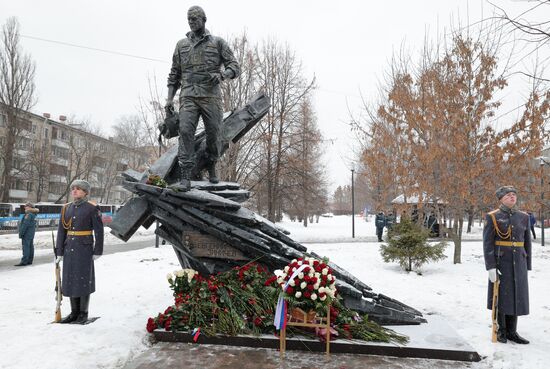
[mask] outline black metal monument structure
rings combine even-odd
[[[240,188],[239,183],[225,182],[214,184],[204,181],[192,181],[191,191],[182,192],[174,188],[163,188],[146,184],[149,174],[159,175],[169,184],[178,182],[177,145],[174,145],[144,173],[129,170],[123,173],[125,180],[123,187],[135,194],[115,216],[111,225],[111,233],[127,242],[141,225],[148,229],[157,219],[161,225],[155,233],[172,245],[182,268],[192,268],[204,275],[220,272],[254,260],[272,270],[284,268],[292,259],[305,256],[320,257],[289,237],[288,233],[271,222],[241,205],[249,196],[249,191]],[[385,325],[418,324],[426,322],[419,311],[387,296],[373,292],[370,287],[333,263],[329,263],[337,279],[336,286],[347,307],[362,313],[368,313],[370,319]],[[270,106],[268,97],[259,93],[244,107],[234,111],[224,119],[220,132],[220,154],[228,148],[230,142],[236,142],[266,115]],[[205,151],[205,135],[203,131],[195,136],[196,166],[191,177],[198,180],[202,171],[206,168]]]

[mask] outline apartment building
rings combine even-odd
[[[9,201],[16,203],[27,202],[66,202],[70,200],[68,187],[73,179],[78,178],[88,180],[92,186],[91,200],[102,203],[121,204],[131,195],[121,187],[120,172],[130,168],[141,171],[153,160],[150,151],[129,147],[91,133],[87,127],[69,123],[64,115],[54,119],[46,112],[42,116],[27,112],[18,121],[19,128],[13,158],[12,180],[9,192]],[[7,118],[0,107],[0,154],[5,150]],[[0,173],[3,173],[3,160],[0,160]]]

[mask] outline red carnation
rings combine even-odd
[[[327,280],[327,275],[322,275],[321,278],[323,282],[326,282]]]
[[[271,284],[277,280],[277,275],[276,277],[275,275],[271,277],[265,281],[264,285],[267,286],[271,285]]]
[[[166,314],[166,315],[171,313],[172,309],[173,311],[172,307],[168,307],[165,311],[164,314]]]
[[[307,288],[309,291],[313,291],[314,289],[314,288],[313,284],[309,284],[308,286],[307,284]]]
[[[254,322],[255,327],[256,326],[260,326],[261,325],[263,321],[260,317],[256,317],[253,322]]]
[[[294,293],[294,289],[290,286],[288,286],[286,290],[286,293],[292,295]]]
[[[303,295],[305,298],[309,298],[311,297],[311,293],[309,291],[305,291],[303,294]]]
[[[164,327],[166,331],[169,331],[171,327],[172,317],[169,317],[164,324]]]
[[[157,320],[158,318],[158,321],[159,325],[163,325],[164,324],[164,320],[165,318],[164,314],[159,314]]]
[[[311,283],[314,284],[316,284],[318,280],[318,278],[316,277],[312,277],[311,279]]]
[[[146,328],[149,333],[151,333],[157,328],[157,324],[155,322],[153,318],[149,318],[147,322]]]

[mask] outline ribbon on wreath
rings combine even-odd
[[[197,342],[199,337],[201,333],[200,331],[200,327],[196,328],[194,328],[194,329],[191,334],[192,334],[193,338],[193,341],[196,342]]]
[[[288,287],[290,282],[294,280],[302,270],[310,265],[302,264],[298,269],[294,271],[294,272],[284,285],[282,291],[279,296],[274,318],[274,325],[277,330],[280,330],[286,327],[287,319],[287,304],[284,298],[284,293]]]

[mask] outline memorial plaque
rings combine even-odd
[[[204,257],[217,259],[242,260],[249,260],[242,252],[222,241],[212,236],[193,230],[185,230],[182,234],[182,238],[186,247],[188,247],[194,257]]]

